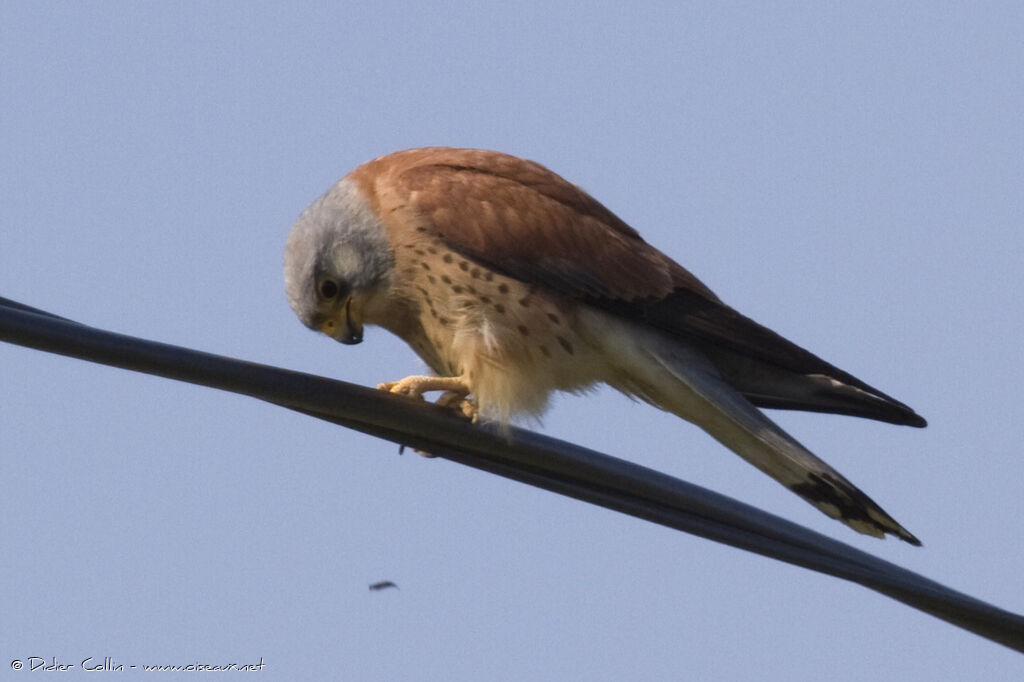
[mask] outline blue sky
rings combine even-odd
[[[588,190],[738,309],[917,409],[931,424],[924,431],[841,417],[775,413],[781,425],[850,478],[925,543],[923,549],[861,537],[831,521],[686,423],[607,391],[556,400],[542,431],[659,469],[782,515],[1008,609],[1024,613],[1022,360],[1024,179],[1024,12],[1017,3],[606,3],[324,4],[215,3],[21,3],[0,5],[0,295],[116,331],[367,384],[420,371],[423,366],[400,341],[373,329],[359,347],[342,347],[301,327],[288,307],[281,284],[281,250],[290,224],[304,207],[351,167],[390,150],[437,144],[498,149],[540,161]],[[134,665],[266,662],[265,674],[278,678],[505,680],[548,679],[1021,679],[1024,658],[862,588],[441,461],[399,455],[395,446],[241,397],[0,344],[0,460],[3,567],[0,671],[32,655],[77,665],[88,656]],[[387,578],[401,589],[370,593],[368,584]]]

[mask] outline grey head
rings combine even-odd
[[[287,298],[294,312],[307,327],[322,332],[343,343],[354,344],[362,341],[363,313],[369,300],[386,290],[393,267],[393,258],[385,233],[373,211],[350,180],[342,179],[301,214],[289,233],[284,254],[284,275]]]

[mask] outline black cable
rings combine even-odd
[[[335,380],[122,335],[87,326],[0,297],[0,340],[77,358],[248,395],[381,438],[414,447],[460,463],[759,554],[855,582],[987,638],[1024,653],[1024,618],[943,586],[931,580],[808,529],[722,495],[632,463],[515,427],[505,434],[490,426],[472,426],[434,405]]]

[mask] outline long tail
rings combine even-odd
[[[920,541],[897,522],[872,500],[837,471],[813,454],[768,418],[739,392],[723,380],[716,369],[703,354],[658,334],[651,334],[638,347],[649,359],[638,374],[635,363],[627,379],[619,382],[620,388],[700,426],[716,439],[830,517],[841,521],[858,532],[877,537],[892,534],[913,545],[921,545]]]

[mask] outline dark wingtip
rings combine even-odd
[[[922,428],[927,426],[927,421],[910,407],[888,396],[877,392],[874,397],[884,401],[882,410],[873,415],[863,415],[882,421],[887,421],[894,424]]]
[[[921,541],[908,531],[900,527],[900,532],[896,533],[897,537],[906,542],[916,547],[921,547],[922,545]]]
[[[878,412],[875,414],[868,414],[862,415],[881,421],[918,428],[923,428],[927,426],[927,421],[908,406],[885,396],[884,398],[887,402],[885,403],[884,412]]]
[[[907,425],[918,428],[923,428],[927,426],[927,422],[924,418],[919,415],[915,413],[911,413],[908,417],[906,424]]]

